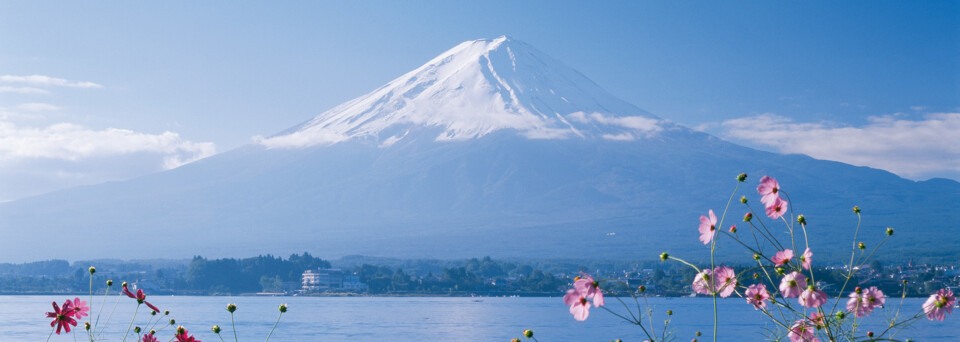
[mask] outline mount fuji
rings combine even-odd
[[[940,178],[916,183],[885,171],[794,155],[775,154],[740,146],[655,116],[617,98],[575,70],[520,41],[503,37],[464,42],[379,88],[271,137],[256,137],[251,144],[174,169],[134,179],[70,189],[0,204],[0,261],[26,261],[54,258],[180,258],[195,255],[230,257],[305,251],[331,257],[354,254],[411,258],[496,257],[655,258],[662,250],[702,259],[708,254],[697,238],[698,217],[709,210],[722,211],[742,171],[751,176],[738,193],[758,202],[754,186],[762,174],[777,177],[794,207],[810,221],[811,247],[820,260],[837,260],[848,253],[857,218],[849,211],[855,204],[864,209],[861,241],[877,243],[888,225],[898,232],[884,248],[887,257],[947,260],[959,254],[960,183]],[[746,209],[735,200],[724,226],[739,224]],[[749,263],[748,254],[727,252]]]

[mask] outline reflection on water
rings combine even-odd
[[[153,296],[147,299],[164,310],[171,310],[171,316],[202,341],[220,341],[209,329],[215,324],[222,325],[224,337],[232,337],[229,313],[224,309],[227,303],[237,303],[236,321],[241,340],[254,341],[264,339],[277,317],[279,304],[288,303],[289,309],[270,341],[506,341],[519,336],[523,329],[533,329],[540,341],[606,341],[622,337],[625,341],[640,341],[643,336],[639,328],[628,324],[599,309],[594,309],[586,322],[575,322],[560,298],[456,298],[434,297],[218,297]],[[43,341],[49,333],[49,322],[44,313],[51,310],[51,301],[63,302],[68,296],[0,296],[0,341]],[[703,331],[705,338],[712,329],[712,306],[710,298],[650,298],[649,302],[656,313],[653,324],[661,330],[666,310],[673,310],[671,327],[677,334],[677,341],[689,341],[697,330]],[[740,299],[720,300],[721,341],[763,341],[765,330],[777,327]],[[955,341],[960,335],[957,314],[942,322],[921,321],[898,336],[914,338],[919,341]],[[116,342],[126,329],[136,305],[132,299],[122,298],[103,338]],[[889,309],[874,312],[863,329],[879,329],[883,318],[894,313]],[[924,299],[907,299],[904,312],[911,314],[917,311]],[[99,320],[105,320],[117,298],[111,295]],[[135,325],[144,326],[149,315],[142,306]],[[172,327],[159,333],[163,342],[173,336]],[[616,301],[608,298],[610,308],[620,311],[626,310]],[[73,341],[73,336],[55,336],[50,341]],[[102,296],[94,299],[93,318],[100,305]]]

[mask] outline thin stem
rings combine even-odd
[[[716,269],[715,260],[715,251],[718,239],[717,238],[721,229],[722,229],[725,218],[733,199],[738,191],[741,182],[738,181],[733,192],[731,194],[721,216],[719,224],[716,228],[714,234],[711,245],[710,255],[711,263],[711,269]],[[713,340],[717,342],[718,317],[717,292],[713,285],[713,280],[707,283],[710,285],[712,297],[713,297],[714,315]]]
[[[852,248],[850,261],[848,265],[848,270],[846,278],[841,288],[831,312],[835,311],[838,305],[849,282],[853,275],[854,259],[856,255],[857,245],[857,239],[859,230],[861,226],[862,220],[860,213],[856,213],[858,221],[853,240],[853,244]]]
[[[235,342],[238,342],[236,327],[235,328],[234,314],[235,313],[231,312],[231,320],[233,332],[235,336]]]
[[[47,340],[45,341],[49,341],[52,336],[53,332],[57,329],[54,327],[52,327],[50,334],[49,333]]]
[[[275,324],[268,335],[265,341],[266,342],[270,341],[269,340],[269,339],[277,326],[283,314],[283,312],[281,312]],[[219,337],[219,334],[218,335]]]
[[[138,306],[137,306],[134,314],[129,325],[128,324],[128,329],[126,332],[122,341],[125,341],[126,338],[129,333],[129,332],[136,317],[140,306],[141,305],[138,300]]]
[[[93,304],[92,295],[93,273],[90,273],[89,292],[89,305],[91,308]],[[91,342],[93,341],[91,333],[87,330],[88,337],[90,337]],[[89,324],[90,318],[88,315],[87,321]]]
[[[114,312],[115,312],[120,300],[123,296],[123,294],[122,293],[118,293],[117,298],[117,300],[113,309],[104,324],[99,333],[97,333],[97,339],[102,334],[111,319]]]

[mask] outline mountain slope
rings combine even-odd
[[[877,243],[887,225],[899,229],[895,239],[886,245],[887,257],[935,259],[930,248],[944,252],[942,259],[960,253],[956,206],[960,201],[960,184],[949,180],[909,181],[884,171],[819,160],[799,155],[781,155],[748,149],[668,122],[611,96],[583,76],[522,42],[504,38],[465,42],[369,94],[336,107],[296,127],[253,144],[165,172],[132,180],[71,189],[0,205],[1,261],[19,261],[49,258],[235,256],[306,251],[323,256],[358,254],[399,257],[465,257],[480,256],[653,258],[663,250],[703,259],[707,253],[697,239],[697,218],[711,208],[721,211],[741,171],[751,175],[740,192],[756,202],[755,181],[766,173],[778,178],[792,201],[810,221],[811,245],[820,261],[847,255],[856,219],[849,209],[856,204],[865,210],[861,241]],[[737,202],[724,225],[740,222],[745,209]],[[749,254],[728,253],[748,261]]]

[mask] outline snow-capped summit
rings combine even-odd
[[[464,42],[445,52],[416,69],[367,94],[335,107],[288,131],[269,138],[256,138],[257,142],[270,148],[328,145],[355,138],[373,141],[382,147],[389,146],[416,131],[423,131],[436,141],[464,140],[481,137],[495,131],[509,129],[529,139],[601,138],[611,140],[634,140],[661,130],[663,122],[657,117],[615,97],[578,72],[529,45],[506,36],[493,39],[482,39]]]

